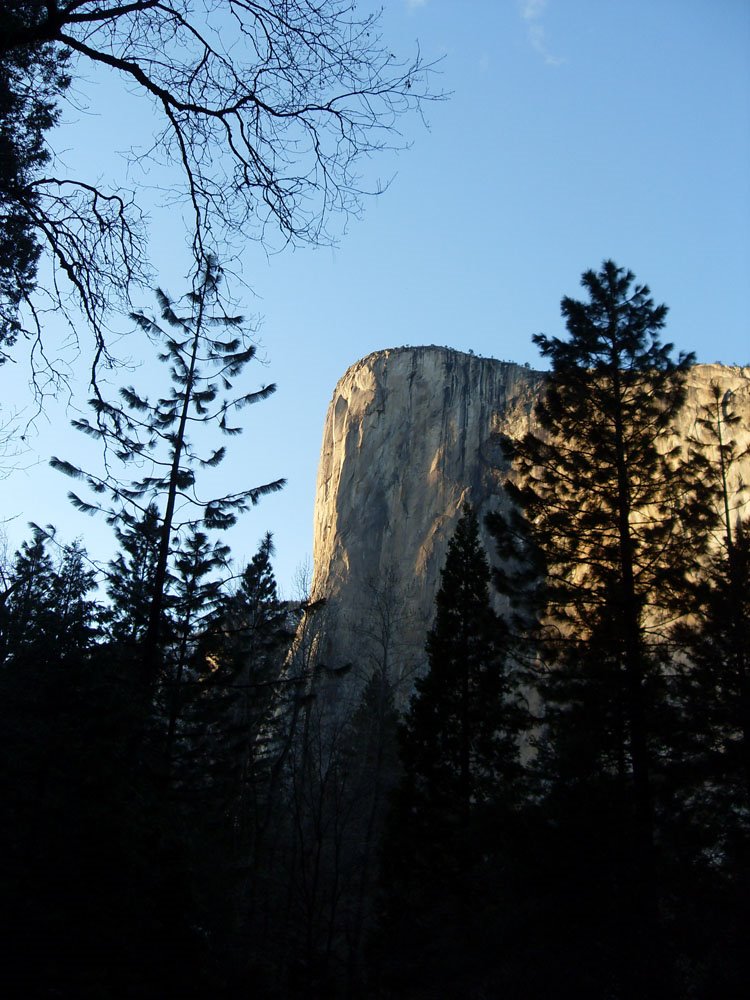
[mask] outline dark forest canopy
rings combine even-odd
[[[324,600],[281,601],[274,578],[269,534],[237,578],[228,578],[229,548],[208,538],[227,521],[215,515],[174,532],[166,547],[157,502],[137,516],[111,518],[121,550],[106,569],[107,602],[95,600],[92,567],[81,544],[61,547],[39,528],[0,572],[0,796],[12,820],[0,828],[6,958],[0,977],[13,995],[79,997],[172,996],[420,1000],[454,997],[674,1000],[745,996],[750,922],[750,726],[747,652],[750,603],[750,527],[730,470],[745,452],[738,442],[741,417],[717,390],[698,421],[688,464],[676,448],[660,448],[682,406],[685,359],[659,340],[666,313],[631,273],[609,261],[584,275],[585,300],[563,299],[567,338],[536,338],[554,365],[537,413],[547,435],[505,442],[513,467],[510,516],[487,519],[497,548],[485,553],[475,512],[466,504],[448,549],[425,646],[428,670],[417,681],[398,629],[411,604],[390,573],[373,578],[363,626],[347,636],[352,662],[327,659],[337,629],[350,627]],[[174,407],[188,400],[175,389],[153,409],[131,389],[118,416],[165,428],[174,449]],[[169,485],[162,477],[133,484],[131,500],[158,500]],[[159,644],[148,671],[140,670],[149,642]],[[174,350],[168,352],[178,383],[186,371]],[[415,681],[413,697],[402,713],[403,686]],[[194,396],[199,410],[213,401],[213,390]],[[164,296],[162,320],[179,318]],[[182,328],[197,334],[193,319],[180,313]]]

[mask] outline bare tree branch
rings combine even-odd
[[[251,238],[269,248],[334,241],[333,216],[358,215],[366,189],[359,166],[375,152],[407,145],[397,126],[402,117],[435,97],[428,88],[432,67],[418,52],[411,61],[399,62],[381,40],[377,14],[358,14],[354,0],[135,0],[129,3],[94,0],[10,0],[0,22],[0,76],[13,96],[33,70],[45,80],[46,130],[57,120],[59,101],[68,82],[60,66],[78,80],[89,62],[115,72],[147,105],[156,126],[149,151],[130,154],[136,162],[150,161],[180,168],[166,198],[191,206],[190,242],[198,271],[211,251],[231,256]],[[7,203],[54,261],[54,287],[46,289],[53,299],[64,302],[63,287],[70,286],[95,336],[95,363],[107,355],[105,317],[113,305],[127,301],[131,287],[148,279],[148,233],[134,193],[105,188],[81,178],[40,177],[45,154],[41,151],[20,184],[10,180],[0,194],[0,228],[6,224],[2,206]],[[30,272],[8,315],[34,302],[35,274]],[[38,316],[32,305],[30,323],[39,332]],[[28,53],[42,54],[29,64]]]

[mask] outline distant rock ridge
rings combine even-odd
[[[325,653],[329,660],[354,662],[363,671],[374,668],[383,656],[390,656],[390,666],[403,673],[405,689],[414,671],[424,668],[424,640],[434,612],[434,601],[447,548],[464,501],[470,498],[482,523],[485,514],[506,504],[503,485],[508,469],[498,443],[498,432],[519,436],[534,427],[533,408],[544,387],[545,374],[523,366],[440,347],[395,348],[372,353],[350,367],[336,385],[326,418],[318,474],[314,515],[313,598],[327,597],[332,623]],[[750,445],[750,368],[698,365],[688,375],[688,399],[675,432],[684,440],[693,431],[700,406],[708,401],[711,381],[733,391],[736,410],[748,416],[736,436],[741,444]],[[489,536],[482,536],[490,561],[495,560]],[[743,466],[744,481],[750,483],[750,458]]]

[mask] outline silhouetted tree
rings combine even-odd
[[[358,213],[361,201],[356,164],[378,150],[402,144],[395,126],[404,113],[418,108],[427,95],[425,79],[429,69],[419,57],[400,64],[381,40],[377,13],[360,15],[349,0],[275,0],[265,5],[232,0],[218,6],[210,0],[103,2],[6,0],[0,22],[0,105],[6,125],[0,182],[4,227],[0,232],[4,329],[14,335],[24,322],[18,314],[19,299],[29,305],[41,333],[34,301],[35,264],[43,245],[51,260],[54,278],[45,290],[58,309],[65,310],[68,283],[94,332],[99,355],[106,346],[103,319],[109,306],[127,303],[132,284],[142,282],[148,267],[147,232],[137,193],[96,179],[44,173],[51,127],[57,120],[59,100],[71,75],[81,88],[91,68],[114,74],[142,103],[143,117],[154,123],[153,145],[133,158],[170,164],[179,170],[168,200],[184,199],[190,219],[187,236],[199,264],[211,246],[231,251],[238,236],[244,243],[250,235],[264,243],[317,243],[327,241],[330,213]]]
[[[80,655],[90,651],[100,635],[99,621],[101,609],[97,602],[91,599],[90,594],[96,587],[97,572],[88,561],[86,550],[80,542],[64,546],[56,570],[56,577],[53,589],[53,598],[59,623],[56,653],[64,662],[68,654]]]
[[[507,627],[492,609],[489,594],[490,569],[480,543],[476,515],[467,504],[450,543],[436,601],[436,618],[427,640],[429,672],[416,682],[416,690],[400,730],[401,758],[404,772],[385,835],[382,881],[381,928],[376,938],[374,965],[396,996],[431,996],[439,988],[447,994],[488,988],[500,956],[491,941],[500,928],[495,914],[508,887],[506,851],[520,795],[519,741],[525,722],[525,711],[506,654]]]
[[[225,529],[235,523],[237,514],[284,485],[283,479],[204,501],[196,492],[196,467],[216,467],[225,457],[225,447],[216,448],[204,458],[192,446],[188,431],[199,425],[214,425],[225,435],[238,435],[242,430],[227,423],[233,411],[268,397],[276,390],[272,384],[253,392],[221,398],[233,389],[233,380],[256,355],[256,347],[241,332],[242,318],[213,313],[222,272],[214,259],[208,259],[186,299],[187,311],[181,316],[165,292],[157,290],[163,326],[142,312],[132,317],[163,349],[158,359],[169,365],[171,392],[152,403],[129,386],[120,390],[123,405],[109,403],[98,396],[91,400],[97,421],[77,420],[72,425],[111,448],[124,467],[148,458],[155,472],[127,484],[110,474],[103,478],[85,472],[68,462],[53,457],[51,464],[62,472],[85,481],[94,494],[109,498],[110,506],[82,501],[74,492],[68,495],[77,508],[87,513],[105,512],[110,523],[126,522],[149,503],[161,500],[160,531],[146,630],[142,642],[143,677],[152,684],[158,674],[160,641],[172,537],[176,530],[201,524],[207,529]],[[177,521],[176,513],[178,497],[191,515]],[[222,335],[211,334],[217,328],[228,331]]]
[[[0,889],[3,899],[0,928],[6,950],[2,978],[7,995],[120,996],[144,995],[167,987],[163,969],[171,967],[170,980],[187,988],[187,978],[199,982],[202,954],[199,937],[189,925],[187,900],[190,886],[175,837],[172,803],[163,796],[163,785],[132,750],[141,727],[140,706],[114,643],[98,643],[99,608],[89,595],[94,581],[81,545],[66,546],[57,560],[47,554],[51,534],[37,530],[15,559],[18,586],[11,590],[9,650],[0,672],[0,792],[9,820],[0,833]]]
[[[22,660],[27,657],[36,649],[43,658],[50,651],[55,628],[54,601],[53,596],[55,579],[52,559],[47,551],[45,534],[40,530],[36,530],[30,542],[23,543],[21,550],[16,553],[7,581],[0,613],[0,635],[2,639],[2,662]]]
[[[489,593],[490,570],[479,540],[476,515],[466,506],[449,546],[436,600],[436,620],[427,638],[428,674],[416,681],[414,696],[402,730],[402,758],[417,799],[468,818],[473,808],[495,797],[499,789],[508,790],[518,768],[517,725],[511,722],[511,683],[503,656],[504,625],[491,608]]]
[[[547,617],[551,624],[580,643],[601,631],[622,674],[620,704],[640,842],[648,855],[653,832],[648,706],[645,685],[653,661],[651,643],[684,608],[685,579],[705,545],[711,518],[706,496],[682,457],[679,446],[669,446],[669,432],[684,401],[684,378],[693,356],[670,357],[671,345],[661,345],[658,335],[665,323],[666,306],[655,306],[646,286],[634,284],[633,274],[606,260],[599,272],[587,271],[581,279],[590,301],[561,300],[570,340],[537,335],[533,340],[552,364],[546,395],[535,411],[547,438],[530,435],[507,444],[516,469],[510,492],[533,526],[534,539],[543,552],[547,579]]]
[[[750,807],[750,679],[748,615],[750,596],[750,544],[748,540],[748,520],[741,515],[748,502],[747,488],[738,473],[738,463],[750,450],[740,448],[735,437],[743,419],[733,408],[733,391],[722,391],[717,382],[710,385],[710,400],[697,419],[697,434],[692,437],[692,459],[699,474],[710,484],[714,503],[719,512],[718,548],[704,569],[692,616],[674,629],[674,638],[686,656],[678,673],[686,736],[694,743],[692,760],[700,773],[693,776],[703,785],[703,793],[725,796],[724,809],[736,814]],[[683,763],[691,756],[683,750]]]
[[[43,235],[37,229],[43,197],[38,181],[51,156],[46,140],[47,134],[60,119],[58,101],[70,82],[67,74],[68,52],[51,44],[20,45],[8,51],[0,42],[0,365],[7,359],[7,352],[23,329],[20,311],[23,304],[28,303],[36,287],[38,263]],[[31,30],[41,13],[40,5],[29,0],[7,0],[0,11],[0,37],[4,40],[18,29]]]
[[[54,530],[45,531],[32,524],[33,533],[32,540],[24,543],[16,555],[7,579],[3,601],[0,605],[0,661],[42,665],[50,663],[64,663],[68,655],[80,655],[90,649],[98,633],[99,605],[88,596],[95,587],[95,571],[89,567],[86,552],[79,542],[63,547],[56,561],[48,550],[49,541],[54,541]]]
[[[743,420],[734,407],[735,391],[710,384],[710,399],[699,414],[691,441],[694,470],[710,488],[712,500],[719,513],[714,550],[702,569],[691,615],[672,630],[675,647],[671,673],[671,695],[679,711],[669,787],[670,794],[663,837],[668,843],[679,844],[668,889],[672,930],[694,996],[742,995],[748,972],[745,942],[750,924],[750,823],[750,684],[748,680],[750,636],[750,522],[742,516],[748,502],[747,487],[739,472],[739,462],[749,452],[737,443]]]
[[[174,556],[172,611],[174,640],[166,664],[164,683],[166,695],[166,713],[168,718],[167,739],[167,755],[171,752],[184,698],[183,681],[191,660],[196,661],[196,670],[215,669],[215,663],[205,664],[206,633],[216,630],[220,626],[219,618],[222,599],[222,580],[214,574],[219,570],[227,570],[230,548],[218,542],[210,543],[207,535],[193,527],[181,548]]]
[[[161,529],[158,507],[155,503],[150,503],[141,516],[123,511],[122,523],[113,525],[121,549],[110,563],[107,578],[107,592],[110,600],[105,616],[110,636],[118,642],[133,644],[140,642],[145,636],[149,618],[149,611],[152,604],[155,575]],[[170,585],[169,580],[165,587],[168,593]]]
[[[592,956],[591,968],[619,983],[614,989],[669,992],[666,952],[658,943],[658,894],[655,850],[654,771],[664,771],[675,732],[674,709],[664,668],[670,653],[667,639],[674,620],[685,614],[694,598],[695,569],[706,549],[714,515],[706,487],[670,434],[685,399],[685,377],[693,356],[671,357],[672,345],[659,341],[668,308],[654,305],[648,287],[636,283],[633,274],[606,260],[598,272],[588,271],[581,278],[589,300],[562,299],[568,340],[537,334],[533,340],[552,364],[546,391],[535,412],[544,434],[505,442],[515,470],[507,488],[526,519],[544,571],[544,660],[549,668],[539,684],[547,706],[539,762],[550,793],[549,808],[563,826],[572,852],[565,862],[592,888],[608,885],[616,919],[607,932],[602,917],[606,901],[598,890],[588,898],[576,947],[585,950],[587,933],[599,923],[603,948]],[[576,840],[595,822],[597,849],[588,860],[576,851]],[[588,989],[603,989],[595,974]]]

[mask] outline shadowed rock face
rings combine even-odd
[[[370,355],[353,365],[337,384],[327,413],[318,475],[314,519],[313,597],[327,597],[335,625],[326,647],[331,662],[353,661],[366,672],[388,656],[391,669],[406,676],[423,666],[425,632],[429,626],[447,548],[464,501],[470,498],[482,524],[485,512],[503,507],[507,466],[498,444],[498,432],[518,437],[535,426],[531,411],[543,388],[544,374],[524,367],[437,347],[387,349]],[[676,431],[683,440],[693,431],[700,404],[708,402],[711,381],[734,391],[734,410],[750,416],[750,370],[708,365],[694,368],[688,380],[688,399]],[[735,435],[740,445],[750,445],[750,420]],[[744,461],[744,480],[750,483],[750,460]],[[485,534],[483,541],[492,562],[491,541]]]

